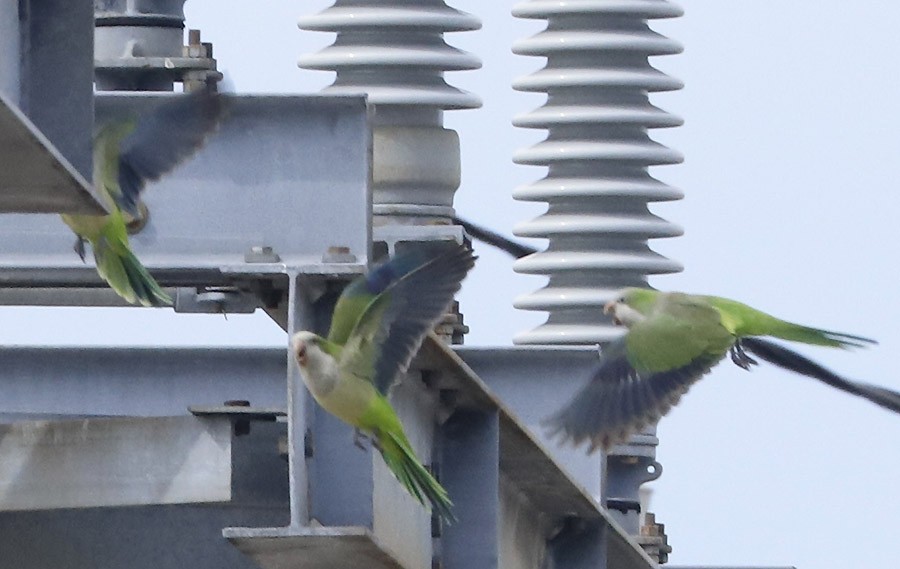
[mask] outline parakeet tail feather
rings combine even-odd
[[[116,247],[111,246],[107,240],[102,239],[92,244],[98,274],[107,281],[111,288],[125,300],[131,303],[139,303],[144,306],[169,306],[173,303],[170,298],[130,250],[126,242]]]
[[[740,341],[743,348],[768,362],[793,372],[819,380],[835,388],[864,398],[880,406],[900,414],[900,394],[889,389],[865,383],[848,380],[801,355],[775,343],[757,338],[745,338]]]
[[[378,441],[385,463],[399,481],[416,500],[424,506],[432,508],[445,522],[450,523],[456,521],[452,511],[452,503],[449,498],[447,492],[432,475],[419,461],[405,436],[401,433],[381,432],[378,437]]]
[[[815,345],[844,348],[857,347],[857,348],[878,343],[871,339],[859,336],[809,327],[783,321],[779,321],[767,334],[781,339],[800,342]]]

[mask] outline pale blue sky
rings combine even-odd
[[[685,272],[652,280],[655,287],[727,295],[791,320],[877,338],[880,346],[854,353],[804,347],[800,351],[852,377],[900,388],[892,357],[900,348],[896,288],[900,203],[895,187],[900,140],[899,7],[891,3],[795,0],[789,3],[766,1],[747,3],[699,2],[687,6],[683,18],[653,22],[652,28],[685,44],[685,54],[654,59],[655,66],[685,81],[685,90],[653,96],[653,103],[686,119],[683,127],[653,132],[653,138],[686,154],[685,164],[654,169],[656,177],[685,191],[684,201],[655,206],[653,211],[685,228],[684,237],[654,242],[654,249],[685,264]],[[804,569],[895,566],[900,499],[896,484],[900,460],[900,419],[869,404],[769,367],[748,373],[726,364],[698,385],[660,425],[662,478],[654,484],[653,508],[675,549],[670,561],[680,565],[795,565]],[[484,29],[447,35],[449,44],[480,56],[483,69],[447,74],[448,82],[483,97],[483,109],[445,113],[445,123],[461,134],[464,178],[456,200],[457,212],[503,231],[542,212],[542,206],[512,201],[511,189],[544,176],[541,168],[513,165],[512,152],[542,138],[540,132],[512,128],[511,117],[541,105],[542,96],[511,91],[511,80],[542,67],[542,60],[511,55],[509,45],[542,29],[540,22],[517,20],[508,15],[514,3],[459,0],[451,6],[480,16]],[[188,0],[188,26],[202,28],[204,41],[213,41],[219,65],[231,74],[239,92],[313,93],[330,82],[330,74],[297,69],[296,58],[331,43],[330,34],[298,31],[296,18],[328,7],[327,1],[246,3],[233,0]],[[218,317],[175,315],[169,311],[0,308],[2,320],[20,324],[0,330],[1,344],[281,344],[284,336],[263,316]],[[481,259],[460,297],[474,345],[508,344],[513,334],[540,324],[544,317],[512,309],[513,298],[541,287],[542,279],[514,274],[507,258],[480,247]]]

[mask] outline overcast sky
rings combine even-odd
[[[651,102],[686,119],[684,127],[652,132],[654,139],[686,154],[685,164],[654,169],[654,176],[685,191],[684,201],[654,206],[654,212],[686,229],[683,237],[653,242],[653,249],[684,264],[684,273],[653,279],[655,287],[730,296],[794,321],[877,338],[881,345],[855,353],[803,347],[800,351],[852,377],[900,388],[892,357],[899,352],[897,282],[900,203],[896,187],[900,134],[899,7],[893,3],[796,0],[792,2],[697,2],[681,18],[653,23],[652,28],[685,44],[684,54],[654,59],[654,66],[685,81],[684,91],[655,95]],[[681,565],[795,565],[804,569],[896,566],[900,419],[865,402],[771,368],[757,369],[751,374],[726,364],[697,385],[661,425],[658,458],[666,471],[654,485],[653,511],[665,526],[674,550],[670,562]],[[511,190],[544,176],[542,168],[513,165],[512,152],[540,140],[541,132],[512,128],[511,117],[541,105],[542,96],[511,91],[511,80],[541,68],[542,60],[511,55],[510,44],[541,30],[540,22],[517,20],[508,15],[514,3],[459,0],[451,5],[481,17],[481,31],[448,34],[447,42],[482,58],[482,70],[447,74],[449,83],[482,96],[483,109],[445,113],[445,123],[461,135],[464,180],[455,200],[458,212],[504,232],[541,213],[543,206],[512,201]],[[204,41],[213,41],[220,68],[229,71],[240,93],[312,93],[331,82],[329,73],[298,70],[295,59],[331,43],[330,34],[298,31],[296,18],[326,8],[329,1],[244,3],[236,0],[189,0],[186,6],[189,26],[202,28]],[[175,315],[170,311],[2,308],[0,344],[283,344],[283,333],[263,316],[218,317]],[[543,279],[514,274],[509,260],[481,247],[479,261],[460,298],[471,331],[469,345],[508,345],[514,333],[540,325],[544,316],[512,309],[513,298],[540,288]]]

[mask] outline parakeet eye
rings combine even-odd
[[[296,353],[297,357],[300,358],[304,357],[306,354],[307,348],[305,343],[301,343],[297,346]]]

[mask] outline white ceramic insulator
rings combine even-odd
[[[335,5],[318,14],[300,18],[300,29],[337,33],[334,43],[315,54],[302,56],[298,64],[302,68],[337,72],[334,83],[323,91],[329,94],[366,94],[373,106],[373,210],[375,225],[430,225],[435,218],[449,219],[453,212],[453,197],[460,183],[460,162],[459,141],[456,132],[443,127],[443,110],[478,108],[482,103],[477,96],[448,85],[444,79],[444,72],[480,68],[480,59],[446,44],[443,33],[480,29],[479,18],[448,7],[442,0],[338,0]]]
[[[683,83],[651,67],[648,57],[680,53],[681,45],[650,30],[646,20],[681,16],[681,8],[665,0],[534,0],[517,5],[512,11],[516,17],[548,20],[547,30],[513,45],[516,54],[547,57],[546,67],[513,83],[516,90],[548,93],[545,105],[514,120],[516,127],[548,129],[547,139],[514,155],[514,162],[549,167],[546,178],[515,190],[515,199],[548,203],[547,213],[515,227],[516,235],[549,239],[547,249],[515,262],[516,272],[549,276],[547,287],[515,300],[517,308],[549,312],[546,324],[514,337],[517,344],[594,344],[608,341],[621,333],[601,311],[621,286],[646,286],[648,275],[680,272],[681,265],[650,250],[647,240],[681,235],[681,228],[650,213],[647,203],[680,199],[683,193],[649,176],[648,167],[682,162],[681,154],[649,139],[648,129],[680,126],[682,120],[650,104],[647,93],[680,89]]]
[[[324,91],[331,94],[367,92],[371,102],[378,106],[395,105],[428,107],[438,110],[478,108],[481,103],[479,97],[448,85],[443,78],[443,72],[480,68],[480,61],[477,57],[454,48],[444,42],[443,32],[478,30],[481,25],[478,18],[451,8],[441,1],[425,0],[403,2],[355,0],[351,2],[342,1],[318,14],[300,18],[299,27],[305,30],[337,33],[335,43],[316,54],[301,56],[298,66],[308,69],[333,71],[337,73],[335,82]]]

